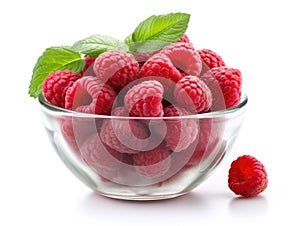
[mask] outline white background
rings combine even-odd
[[[1,74],[0,79],[1,132],[0,179],[0,225],[167,225],[269,225],[277,223],[293,222],[295,226],[300,222],[298,206],[300,200],[299,181],[299,81],[300,41],[299,28],[300,15],[297,1],[288,0],[282,1],[232,1],[178,1],[174,0],[156,1],[117,1],[113,0],[103,1],[55,1],[12,0],[0,2],[0,51]],[[138,22],[153,14],[160,14],[179,11],[192,14],[187,33],[196,48],[209,48],[219,53],[229,66],[239,68],[243,74],[244,89],[249,97],[247,114],[238,139],[229,155],[211,177],[188,195],[167,201],[147,202],[134,202],[113,200],[96,195],[75,178],[62,163],[52,148],[42,125],[37,100],[28,97],[28,88],[34,64],[45,48],[56,45],[71,45],[76,41],[93,34],[102,34],[124,39],[137,26]],[[227,174],[231,162],[243,153],[253,155],[265,165],[269,178],[268,188],[258,197],[250,199],[237,198],[227,187]]]

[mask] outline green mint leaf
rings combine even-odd
[[[123,42],[117,39],[113,38],[109,36],[101,35],[93,35],[78,41],[70,48],[81,53],[87,55],[91,57],[96,57],[100,54],[109,50],[122,50],[126,52],[128,51],[128,46]]]
[[[135,45],[132,39],[132,34],[128,36],[127,36],[124,41],[127,46],[128,46],[129,50],[129,51],[134,52],[136,51]]]
[[[127,38],[125,41],[128,45],[128,41],[136,43],[136,47],[138,51],[144,51],[149,50],[149,46],[154,45],[152,50],[157,50],[163,47],[168,44],[179,40],[185,33],[188,26],[190,15],[185,13],[172,13],[164,15],[154,15],[145,20],[139,24],[132,34],[130,39]],[[156,40],[158,42],[152,42]]]
[[[42,84],[46,77],[51,73],[58,70],[68,70],[80,73],[83,69],[85,65],[85,60],[81,58],[81,54],[72,50],[68,47],[50,47],[45,50],[43,54],[39,57],[35,66],[33,72],[29,88],[29,92],[30,96],[35,98],[38,97],[42,90]]]

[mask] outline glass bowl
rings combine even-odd
[[[240,104],[233,108],[206,113],[185,116],[148,118],[141,117],[108,116],[83,113],[68,110],[53,106],[44,99],[43,95],[38,96],[43,122],[50,140],[61,160],[78,179],[94,191],[102,195],[113,198],[131,200],[153,200],[173,198],[182,195],[191,191],[208,178],[229,152],[239,132],[247,104],[247,96],[243,94]],[[121,150],[115,150],[107,141],[107,137],[115,137],[110,141]],[[146,130],[151,134],[147,137],[139,136],[141,130]],[[101,142],[105,139],[107,143]]]

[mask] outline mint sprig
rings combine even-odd
[[[93,35],[78,41],[70,47],[53,47],[47,48],[39,58],[33,70],[32,77],[30,82],[29,91],[30,96],[35,98],[39,96],[42,90],[42,84],[46,77],[51,73],[58,70],[69,70],[80,73],[83,69],[85,65],[85,61],[81,55],[83,54],[92,57],[98,57],[98,55],[109,50],[121,50],[134,53],[139,52],[151,52],[159,50],[169,44],[179,40],[185,33],[189,23],[190,15],[185,13],[170,13],[163,15],[154,15],[141,22],[131,34],[123,42],[117,39],[103,35]]]
[[[169,44],[179,40],[185,33],[189,23],[190,15],[185,13],[171,13],[163,15],[154,15],[141,22],[136,28],[133,33],[126,38],[125,42],[132,48],[139,52],[149,51],[150,50],[155,51]],[[132,43],[135,43],[134,47],[133,48]]]
[[[80,73],[83,69],[85,65],[85,60],[81,59],[81,54],[73,50],[68,47],[50,47],[45,50],[43,54],[39,57],[35,66],[33,72],[29,88],[29,92],[30,96],[35,98],[38,97],[42,90],[42,84],[46,77],[51,73],[58,70],[68,70]]]
[[[70,48],[88,56],[92,57],[96,57],[100,54],[109,50],[122,50],[126,52],[128,51],[128,46],[123,42],[119,40],[109,36],[101,35],[93,35],[78,41]]]

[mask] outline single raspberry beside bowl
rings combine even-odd
[[[197,77],[195,76],[184,76],[176,85],[174,91],[174,96],[179,105],[188,109],[192,112],[195,113],[201,113],[206,112],[210,109],[212,102],[212,97],[210,89],[208,88],[206,84]]]
[[[117,50],[111,50],[103,53],[99,55],[96,59],[93,67],[94,71],[98,78],[99,78],[105,83],[107,83],[113,87],[117,91],[119,91],[128,84],[138,78],[139,65],[134,56],[123,51]]]
[[[144,117],[159,117],[163,116],[163,108],[162,101],[163,97],[164,89],[161,83],[155,80],[150,80],[148,81],[144,81],[132,87],[126,94],[124,98],[125,107],[131,116]]]
[[[67,70],[63,70],[65,71],[56,71],[48,75],[44,81],[42,85],[42,90],[45,97],[48,102],[56,106],[64,108],[65,104],[65,96],[68,88],[72,86],[74,82],[80,78],[81,77],[78,73]]]
[[[105,84],[97,77],[86,76],[79,79],[67,90],[65,100],[65,108],[71,110],[87,113],[109,115],[116,96],[114,89],[109,86],[110,85]]]
[[[267,174],[264,165],[258,160],[254,157],[249,155],[244,155],[239,157],[234,161],[231,164],[228,175],[228,186],[235,194],[240,195],[246,197],[252,197],[258,195],[266,189],[268,183]]]

